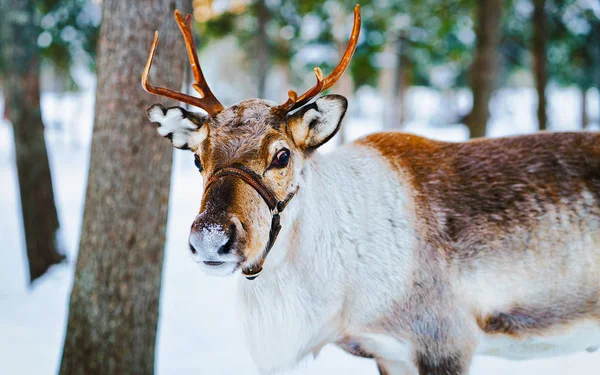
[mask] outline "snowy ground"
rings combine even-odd
[[[93,107],[92,94],[84,95],[44,96],[44,115],[49,128],[47,134],[56,197],[69,263],[58,266],[31,287],[27,285],[26,262],[13,149],[11,127],[0,122],[0,237],[2,245],[2,261],[0,265],[0,374],[55,374],[58,368],[66,324],[68,301],[73,275],[83,208]],[[199,205],[201,180],[188,154],[178,151],[175,155],[167,235],[156,362],[157,374],[256,374],[234,313],[235,280],[204,276],[189,258],[186,244],[189,225]],[[515,362],[483,357],[475,360],[471,374],[600,374],[600,354],[582,354],[559,358],[521,362]],[[534,129],[534,96],[532,90],[505,90],[498,94],[489,133],[493,136],[530,132]],[[430,90],[417,88],[412,90],[410,99],[411,119],[405,130],[445,140],[460,140],[466,137],[466,130],[460,125],[446,127],[436,126],[433,117],[445,106],[440,96]],[[326,347],[316,360],[309,360],[288,374],[377,374],[374,362],[348,355],[333,347]],[[555,130],[578,129],[579,96],[575,90],[553,90],[550,97],[552,126]],[[346,134],[351,139],[379,129],[378,101],[368,95],[362,98],[363,117],[351,117],[345,122]],[[598,98],[590,95],[591,118],[597,118]],[[460,105],[466,105],[464,98],[459,98]]]

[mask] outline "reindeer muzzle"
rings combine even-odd
[[[272,216],[269,239],[261,257],[259,261],[242,269],[242,272],[248,280],[253,280],[258,277],[262,270],[266,258],[273,246],[281,229],[280,220],[280,214],[285,208],[289,202],[299,190],[299,186],[282,200],[278,200],[276,196],[264,183],[262,177],[242,165],[236,165],[222,168],[214,172],[209,178],[205,188],[205,193],[215,181],[224,177],[231,176],[239,178],[253,188],[263,199],[271,212]]]

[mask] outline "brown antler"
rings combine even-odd
[[[360,31],[361,16],[360,13],[360,6],[357,4],[354,9],[354,22],[352,31],[348,45],[339,63],[332,73],[323,79],[323,74],[320,68],[316,67],[314,69],[317,81],[315,86],[300,96],[293,90],[288,91],[288,100],[282,105],[276,108],[283,113],[287,113],[304,105],[307,103],[321,92],[333,86],[340,78],[348,67],[356,48]]]
[[[195,82],[192,86],[201,96],[201,98],[192,96],[166,88],[152,86],[148,81],[149,74],[158,43],[158,32],[156,31],[149,55],[143,72],[141,81],[144,90],[150,93],[174,99],[203,109],[211,115],[215,115],[224,109],[223,105],[218,101],[210,89],[205,79],[201,69],[194,41],[190,13],[185,17],[177,10],[175,10],[175,19],[183,35],[185,42],[188,55],[194,76]]]

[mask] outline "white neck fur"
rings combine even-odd
[[[381,258],[381,254],[374,253],[371,248],[377,249],[390,240],[386,235],[379,236],[380,220],[387,220],[385,216],[395,214],[402,219],[398,213],[385,212],[380,190],[398,189],[397,180],[374,187],[372,182],[375,175],[390,176],[384,164],[373,165],[373,159],[365,155],[366,150],[351,145],[326,155],[316,155],[305,167],[300,180],[300,190],[282,215],[282,230],[265,264],[262,274],[255,280],[251,281],[241,278],[239,292],[240,308],[248,346],[259,369],[264,372],[293,366],[311,352],[317,352],[324,344],[338,340],[355,320],[347,319],[348,310],[360,320],[368,320],[372,309],[376,310],[380,304],[389,303],[391,297],[388,292],[380,296],[368,296],[371,307],[364,307],[362,313],[347,305],[366,302],[351,295],[351,290],[366,288],[363,276],[373,270],[372,263],[362,264],[360,252],[369,260]],[[395,272],[388,276],[385,270],[379,270],[375,280],[400,277]],[[392,267],[389,259],[381,259]],[[375,166],[380,172],[372,173]]]

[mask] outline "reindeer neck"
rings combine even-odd
[[[339,173],[341,159],[337,161],[336,152],[325,155],[317,155],[305,166],[301,176],[299,192],[289,204],[282,216],[282,229],[278,239],[264,265],[263,273],[257,279],[250,281],[240,278],[240,292],[241,312],[250,348],[257,348],[253,355],[258,364],[276,368],[281,368],[303,356],[318,349],[319,345],[337,339],[341,322],[337,319],[331,320],[332,312],[342,311],[345,297],[344,280],[347,271],[341,262],[340,241],[336,239],[342,232],[345,219],[340,217],[340,213],[349,211],[342,196],[344,183],[334,174]],[[327,295],[327,299],[316,303],[310,296]],[[284,345],[281,341],[281,332],[287,332]],[[267,353],[276,353],[266,357]]]
[[[305,167],[300,179],[300,189],[282,216],[282,231],[264,266],[262,274],[254,281],[240,280],[241,309],[249,345],[259,366],[272,369],[284,367],[311,352],[318,351],[323,344],[339,340],[353,323],[347,321],[347,310],[362,311],[361,316],[375,316],[390,300],[390,293],[376,283],[388,279],[399,287],[392,291],[395,296],[404,295],[402,277],[410,263],[411,231],[406,218],[410,210],[403,197],[407,195],[403,190],[398,178],[389,173],[389,165],[369,149],[351,144],[324,155],[315,155]],[[406,250],[389,251],[389,244],[399,242],[406,244]],[[391,222],[397,226],[391,231]],[[393,205],[389,199],[396,199]],[[282,342],[282,332],[286,333]]]
[[[296,270],[309,272],[311,267],[315,267],[314,262],[322,262],[322,258],[332,256],[338,256],[339,238],[344,231],[344,225],[362,213],[353,207],[352,200],[348,198],[356,188],[356,183],[349,173],[351,161],[346,161],[342,156],[344,149],[325,155],[314,155],[303,168],[299,181],[300,188],[297,194],[290,202],[282,216],[282,229],[278,239],[265,265],[275,271],[280,267],[291,267]]]

